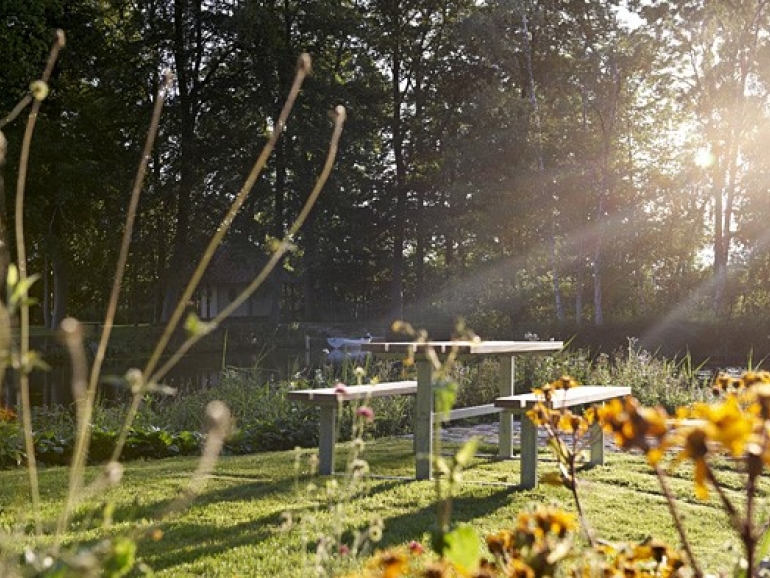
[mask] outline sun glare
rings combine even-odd
[[[715,157],[709,149],[703,148],[696,152],[694,161],[697,166],[701,168],[707,168],[713,165],[715,161]]]

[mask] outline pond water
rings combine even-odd
[[[323,362],[323,353],[315,352],[311,355],[304,350],[287,350],[268,351],[215,351],[187,355],[161,382],[182,391],[214,386],[219,382],[223,368],[244,368],[252,370],[258,369],[257,378],[266,382],[282,380]],[[45,405],[68,404],[73,400],[71,389],[71,370],[68,363],[55,364],[47,371],[34,371],[30,377],[30,395],[33,406]],[[101,374],[100,395],[107,399],[124,398],[125,390],[120,378],[131,368],[144,368],[145,359],[115,361],[107,359]],[[0,405],[16,406],[18,378],[9,370],[0,388]]]

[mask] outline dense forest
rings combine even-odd
[[[166,69],[175,75],[142,197],[120,318],[132,322],[161,321],[270,133],[291,84],[298,54],[310,53],[314,66],[265,174],[255,186],[226,239],[228,246],[264,252],[267,238],[284,236],[312,187],[325,157],[331,129],[328,110],[343,104],[349,115],[334,172],[284,267],[295,281],[284,315],[294,320],[462,315],[477,326],[506,327],[515,319],[591,326],[670,316],[692,319],[766,319],[770,297],[770,180],[770,6],[767,0],[0,0],[0,119],[10,112],[41,72],[56,28],[65,30],[68,41],[54,70],[33,145],[26,206],[30,271],[39,272],[37,321],[54,327],[65,313],[96,321],[103,310],[112,280],[128,197],[158,89]],[[24,118],[1,127],[8,140],[3,210],[10,223]]]

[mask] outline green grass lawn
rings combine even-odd
[[[305,525],[305,537],[313,543],[317,538],[311,530],[332,524],[326,505],[319,507],[306,490],[308,482],[323,488],[329,479],[295,475],[295,452],[275,452],[247,456],[222,458],[213,476],[207,480],[196,500],[176,515],[159,521],[158,517],[184,489],[197,463],[192,457],[127,463],[123,484],[79,508],[67,539],[70,543],[96,540],[106,532],[137,532],[139,536],[139,557],[160,576],[269,576],[273,578],[308,575],[301,570],[313,547],[304,545],[301,523],[288,531],[280,528],[287,512],[298,518],[303,511],[316,516],[312,527]],[[350,528],[366,527],[372,516],[379,515],[385,525],[380,547],[416,540],[426,542],[435,520],[434,483],[394,478],[410,476],[414,468],[410,441],[385,439],[368,444],[365,453],[373,476],[365,481],[365,493],[351,500],[339,515]],[[587,470],[582,473],[584,502],[590,521],[601,537],[613,541],[638,541],[652,535],[676,544],[677,538],[656,483],[642,457],[609,453],[606,466]],[[453,520],[474,525],[482,535],[511,526],[518,512],[534,503],[555,503],[574,511],[569,492],[563,488],[542,485],[534,490],[518,491],[518,460],[499,461],[477,458],[465,473],[454,503]],[[715,498],[703,503],[693,497],[690,468],[681,466],[671,481],[703,567],[712,570],[727,568],[733,557],[726,544],[735,543],[725,516]],[[21,541],[19,519],[27,519],[26,530],[29,526],[25,471],[0,471],[0,526]],[[52,468],[40,472],[45,517],[53,527],[66,488],[66,469]],[[726,465],[718,472],[731,495],[739,495],[743,478]],[[543,454],[541,473],[555,467],[548,454]],[[762,485],[760,505],[766,508],[768,485]],[[310,451],[305,449],[301,463],[304,471]],[[105,530],[105,510],[111,521]]]

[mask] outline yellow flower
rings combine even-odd
[[[378,570],[378,576],[384,578],[399,578],[408,575],[404,573],[409,570],[409,558],[407,553],[400,548],[393,548],[386,550],[377,552],[367,563],[368,570]]]
[[[676,462],[680,461],[685,458],[692,459],[695,467],[694,476],[695,492],[697,497],[704,500],[708,499],[709,491],[707,483],[708,475],[708,465],[704,458],[708,455],[707,436],[703,427],[693,427],[684,431],[683,449],[677,457]]]
[[[570,433],[576,432],[581,434],[587,432],[589,424],[588,420],[583,417],[573,414],[570,410],[566,410],[561,413],[558,422],[558,429],[565,432]]]
[[[539,506],[532,512],[520,512],[518,518],[518,528],[524,531],[534,532],[539,535],[549,533],[561,538],[565,536],[567,532],[575,530],[577,526],[575,515],[556,508],[552,508],[543,506]]]
[[[692,415],[705,421],[703,429],[708,440],[716,442],[736,457],[742,455],[746,444],[754,429],[754,418],[752,414],[756,412],[756,408],[745,410],[741,407],[736,396],[729,396],[720,404],[696,404]]]
[[[733,377],[727,374],[721,373],[715,380],[714,384],[712,387],[712,392],[716,395],[733,391],[743,386],[743,382],[740,378]]]
[[[540,402],[538,402],[532,409],[526,412],[527,417],[536,425],[539,426],[552,423],[553,419],[553,412],[547,406]]]
[[[486,536],[486,543],[488,548],[492,554],[498,557],[504,558],[511,554],[514,550],[514,538],[512,533],[508,530],[505,530]]]
[[[604,430],[615,435],[616,443],[624,449],[638,449],[643,450],[651,461],[659,459],[660,449],[666,447],[668,430],[667,423],[668,416],[663,408],[649,408],[641,407],[639,401],[629,395],[622,402],[616,398],[597,410],[598,416]]]
[[[560,378],[554,381],[550,385],[555,389],[570,389],[578,386],[577,381],[570,376],[565,375]]]
[[[764,382],[760,382],[755,384],[750,388],[749,393],[750,398],[756,401],[759,407],[761,419],[765,421],[770,420],[770,383]]]
[[[512,558],[509,562],[505,569],[505,576],[509,578],[535,578],[536,575],[534,570],[525,562],[518,558]]]

